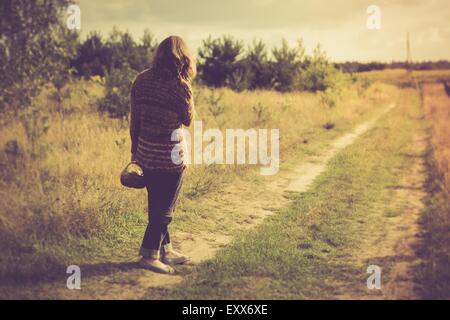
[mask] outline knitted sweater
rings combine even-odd
[[[175,76],[169,70],[161,70],[147,69],[138,75],[131,88],[131,118],[130,123],[131,151],[137,163],[144,169],[158,171],[182,171],[186,165],[182,162],[178,164],[171,159],[172,151],[178,144],[181,156],[183,152],[182,142],[183,136],[179,134],[175,141],[171,141],[174,130],[180,129],[182,125],[189,126],[193,117],[193,97],[191,87],[189,83]]]

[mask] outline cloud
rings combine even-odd
[[[325,1],[303,0],[230,0],[226,1],[210,0],[137,0],[131,1],[109,0],[79,0],[82,11],[82,28],[85,34],[90,30],[98,30],[105,34],[115,25],[124,30],[128,29],[136,37],[141,36],[144,29],[148,28],[160,39],[171,34],[180,34],[194,47],[198,47],[209,34],[216,36],[230,34],[247,41],[260,38],[271,46],[278,44],[283,37],[294,43],[295,39],[302,37],[309,48],[320,42],[332,58],[340,60],[352,59],[369,60],[404,59],[404,40],[406,32],[410,31],[412,43],[418,46],[415,56],[419,59],[429,59],[450,58],[449,24],[450,16],[450,3],[446,0],[335,0]],[[382,30],[376,31],[366,29],[367,7],[373,4],[380,6],[382,14]]]
[[[230,0],[226,1],[212,0],[146,0],[124,1],[115,0],[105,1],[86,1],[78,1],[87,12],[94,12],[93,17],[107,17],[118,22],[131,20],[144,22],[153,21],[189,25],[193,25],[255,28],[259,29],[276,28],[291,26],[300,26],[306,24],[317,27],[326,26],[340,21],[344,21],[357,12],[364,12],[365,1],[358,1],[336,0],[327,2],[288,0],[279,1],[269,0]]]

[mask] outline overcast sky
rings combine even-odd
[[[410,31],[412,55],[413,60],[427,60],[450,59],[450,0],[249,0],[78,0],[81,11],[81,22],[82,36],[95,29],[105,35],[115,26],[122,30],[129,30],[137,40],[141,37],[144,29],[148,29],[160,40],[173,34],[183,37],[194,52],[205,38],[210,34],[214,37],[229,34],[249,43],[254,39],[261,39],[270,47],[280,44],[283,37],[293,44],[301,37],[309,53],[319,42],[333,60],[337,61],[352,60],[368,61],[373,60],[385,61],[404,60],[406,55],[405,34]],[[368,16],[367,9],[371,5],[378,5],[381,10],[381,30],[369,30],[366,25]]]

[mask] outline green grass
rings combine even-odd
[[[374,212],[378,203],[383,202],[383,192],[387,186],[395,182],[398,177],[393,168],[400,168],[407,165],[409,159],[402,154],[402,150],[407,147],[415,130],[419,128],[419,122],[408,115],[418,113],[418,99],[414,92],[410,92],[414,98],[410,104],[403,103],[382,119],[375,128],[359,139],[356,143],[339,154],[331,161],[328,170],[317,179],[310,191],[301,194],[289,195],[294,198],[292,205],[267,219],[262,225],[250,232],[240,236],[228,247],[221,250],[214,259],[199,266],[168,298],[197,299],[247,298],[256,299],[292,299],[331,298],[338,294],[335,283],[343,283],[365,288],[366,270],[356,268],[346,258],[361,245],[361,236],[369,225],[378,223],[377,216]],[[154,292],[149,292],[148,298],[155,297]]]

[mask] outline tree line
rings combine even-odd
[[[369,62],[365,63],[353,61],[349,61],[341,63],[335,63],[335,66],[345,72],[350,73],[366,72],[371,71],[377,70],[396,69],[410,69],[419,71],[420,70],[439,70],[450,69],[450,61],[444,60],[440,60],[436,61],[423,61],[415,62],[395,61],[387,63],[377,62]]]
[[[197,63],[198,73],[197,81],[202,84],[215,87],[229,87],[235,90],[267,89],[272,88],[280,91],[301,90],[316,91],[325,90],[330,84],[331,79],[338,71],[329,61],[324,51],[318,46],[311,55],[306,55],[305,50],[301,41],[291,47],[286,40],[282,41],[281,45],[269,51],[262,41],[254,41],[250,46],[245,46],[243,42],[230,36],[223,36],[218,38],[210,37],[203,41],[202,45],[198,50],[198,59]],[[115,28],[104,41],[97,32],[90,33],[85,40],[77,45],[77,54],[71,61],[71,65],[78,76],[87,77],[96,75],[106,76],[116,69],[129,68],[137,72],[144,70],[150,66],[152,56],[159,43],[148,29],[137,43],[128,32],[122,32]]]
[[[434,70],[439,69],[450,69],[450,62],[445,60],[414,62],[395,61],[387,63],[377,62],[355,62],[331,63],[319,44],[310,56],[306,54],[303,44],[300,39],[295,46],[290,46],[286,40],[282,40],[281,46],[270,49],[260,40],[254,40],[248,47],[241,41],[229,36],[223,36],[218,38],[210,37],[203,41],[202,45],[198,50],[198,73],[197,81],[202,84],[215,87],[229,87],[235,90],[260,89],[273,89],[281,91],[302,90],[311,91],[322,91],[331,86],[336,77],[337,72],[354,73],[390,69]],[[157,47],[158,42],[149,30],[145,30],[142,38],[136,43],[128,32],[122,32],[115,28],[103,42],[101,35],[95,32],[91,33],[83,42],[78,44],[77,56],[71,63],[79,76],[88,77],[94,75],[104,76],[112,70],[126,66],[138,72],[150,67],[152,55]]]

